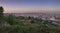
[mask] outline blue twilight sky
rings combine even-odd
[[[23,13],[36,12],[60,12],[60,0],[0,0],[0,6],[3,6],[5,11],[3,12],[6,13]]]

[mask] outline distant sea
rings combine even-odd
[[[42,16],[46,17],[51,16],[60,16],[60,14],[54,14],[42,13],[4,13],[4,16],[7,16],[11,14],[15,16],[36,16],[37,17]]]

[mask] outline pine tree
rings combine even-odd
[[[0,16],[3,16],[3,13],[4,9],[1,5],[0,10]]]

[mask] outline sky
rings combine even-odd
[[[55,13],[58,12],[56,13],[60,12],[60,0],[0,0],[0,6],[3,6],[4,10],[4,13],[24,13],[37,12],[45,12],[48,13],[46,12],[50,13],[51,12]]]

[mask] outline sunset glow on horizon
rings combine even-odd
[[[3,12],[6,13],[23,13],[36,12],[60,12],[60,0],[0,0],[0,6],[3,6],[5,11]]]

